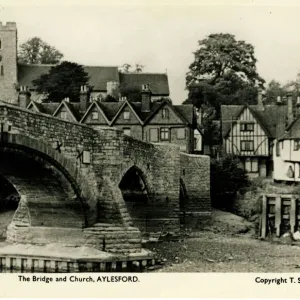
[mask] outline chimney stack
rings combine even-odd
[[[264,110],[264,106],[263,99],[262,89],[259,89],[258,92],[257,101],[258,109],[260,110]]]
[[[293,111],[293,99],[292,94],[290,91],[287,95],[287,107],[288,121],[289,125],[293,120],[294,118]]]
[[[297,118],[300,114],[300,96],[297,96],[296,109],[296,116]]]
[[[109,95],[113,97],[117,100],[119,99],[119,83],[115,81],[109,81],[111,82],[107,82],[107,95]]]
[[[142,85],[142,94],[141,107],[141,111],[144,112],[150,112],[151,98],[151,92],[149,86],[149,84],[144,84],[146,85]]]
[[[31,95],[29,91],[27,86],[20,86],[19,96],[18,98],[19,106],[22,108],[26,108],[28,105],[30,101],[30,97]]]
[[[89,105],[89,91],[87,86],[85,85],[83,86],[81,86],[80,93],[80,110],[82,113],[86,112],[87,109]]]

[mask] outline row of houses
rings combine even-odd
[[[86,86],[81,87],[80,102],[70,102],[67,98],[60,102],[42,103],[31,99],[28,87],[21,87],[19,94],[19,103],[21,107],[40,113],[51,115],[68,121],[81,123],[92,127],[96,129],[103,127],[113,127],[123,131],[125,134],[137,139],[153,143],[171,143],[179,145],[181,151],[188,153],[202,153],[202,133],[199,127],[197,113],[193,105],[173,105],[171,101],[167,98],[153,99],[150,84],[144,84],[141,90],[141,101],[137,102],[133,102],[128,99],[124,99],[117,102],[107,102],[96,100],[91,100],[90,94]]]
[[[230,105],[221,107],[221,125],[223,148],[226,154],[232,154],[238,156],[250,177],[268,177],[280,181],[285,181],[300,182],[300,97],[296,97],[290,94],[282,99],[279,96],[276,104],[265,105],[261,94],[259,94],[257,105]]]

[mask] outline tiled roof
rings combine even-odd
[[[281,135],[280,140],[285,139],[300,139],[300,115],[298,115],[289,125],[286,129],[286,132]]]
[[[141,112],[141,102],[130,102],[130,105],[138,116],[142,122],[144,122],[155,114],[163,104],[168,102],[165,100],[161,102],[155,102],[151,103],[151,110],[148,112]],[[97,103],[109,121],[112,121],[119,111],[124,102],[101,102],[97,101]],[[176,113],[180,116],[182,120],[186,121],[190,125],[194,125],[194,110],[193,105],[177,105],[172,107]],[[59,107],[60,103],[40,103],[34,102],[34,103],[40,112],[53,115],[53,114]],[[80,112],[80,102],[65,102],[65,104],[73,114],[77,121],[81,120],[85,112]]]
[[[221,108],[222,128],[222,137],[225,137],[231,129],[232,123],[231,121],[236,121],[244,106],[240,105],[222,105]]]
[[[118,68],[116,67],[89,66],[85,66],[84,69],[88,74],[90,79],[89,82],[90,85],[93,86],[94,91],[106,91],[106,86],[107,82],[111,81],[115,81],[119,82],[119,77]],[[53,65],[18,65],[18,79],[19,85],[23,86],[27,86],[31,89],[35,89],[34,88],[32,81],[39,78],[43,74],[48,73]]]
[[[286,125],[287,115],[287,105],[275,105],[264,105],[264,111],[257,105],[250,105],[249,108],[252,113],[257,120],[261,125],[268,135],[273,138],[278,138],[284,133]],[[241,105],[227,105],[229,106],[221,105],[222,127],[222,136],[225,137],[230,130],[231,126],[231,119],[233,122],[237,120],[239,115],[245,106]]]
[[[117,113],[122,105],[123,105],[123,102],[98,102],[98,104],[101,108],[109,121],[111,121]]]
[[[195,118],[194,111],[194,106],[191,104],[186,104],[184,105],[175,105],[173,106],[177,112],[179,112],[184,119],[190,124],[194,124],[194,116]]]
[[[154,95],[168,96],[169,94],[169,87],[167,74],[144,73],[131,73],[127,74],[121,73],[119,75],[120,80],[120,84],[123,85],[137,88],[142,89],[142,85],[145,84],[149,84],[150,89],[153,95],[156,96]]]
[[[94,91],[103,91],[103,92],[107,90],[107,82],[112,81],[119,82],[124,85],[141,89],[143,84],[149,84],[151,91],[154,96],[158,95],[161,96],[169,96],[169,90],[168,79],[167,74],[143,73],[134,74],[136,73],[127,74],[119,73],[117,67],[97,66],[85,66],[84,69],[88,73],[89,77],[89,83],[93,88]],[[34,89],[32,82],[37,79],[43,74],[47,74],[54,65],[24,65],[20,64],[18,67],[18,82],[20,86],[27,86],[31,89]]]
[[[53,114],[56,110],[60,104],[61,103],[56,102],[50,103],[39,103],[35,102],[35,104],[38,108],[40,112],[47,114],[53,115]]]
[[[83,68],[85,69],[85,70],[89,75],[89,79],[90,77],[89,83],[93,88],[93,90],[98,91],[106,91],[107,88],[106,83],[110,81],[114,81],[119,82],[119,76],[118,69],[117,67],[87,66]]]
[[[41,75],[46,74],[49,72],[52,66],[50,65],[18,65],[18,82],[20,86],[28,86],[30,90],[31,89],[35,89],[32,83],[33,80],[38,79]]]

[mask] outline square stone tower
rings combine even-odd
[[[16,90],[18,78],[17,75],[17,27],[15,22],[7,22],[6,24],[2,24],[0,21],[0,101],[8,102],[14,104],[18,104],[17,90]]]

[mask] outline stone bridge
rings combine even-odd
[[[111,252],[134,252],[141,249],[141,232],[158,232],[162,230],[176,231],[180,230],[180,220],[184,223],[184,216],[197,222],[210,213],[209,158],[205,156],[199,156],[180,153],[179,147],[171,144],[151,144],[134,139],[113,128],[104,128],[96,130],[82,124],[74,123],[43,114],[30,111],[5,103],[0,103],[0,173],[2,180],[11,186],[20,199],[15,213],[7,231],[7,239],[12,242],[37,244],[60,243],[67,245],[90,245]],[[142,200],[130,201],[136,196]]]

